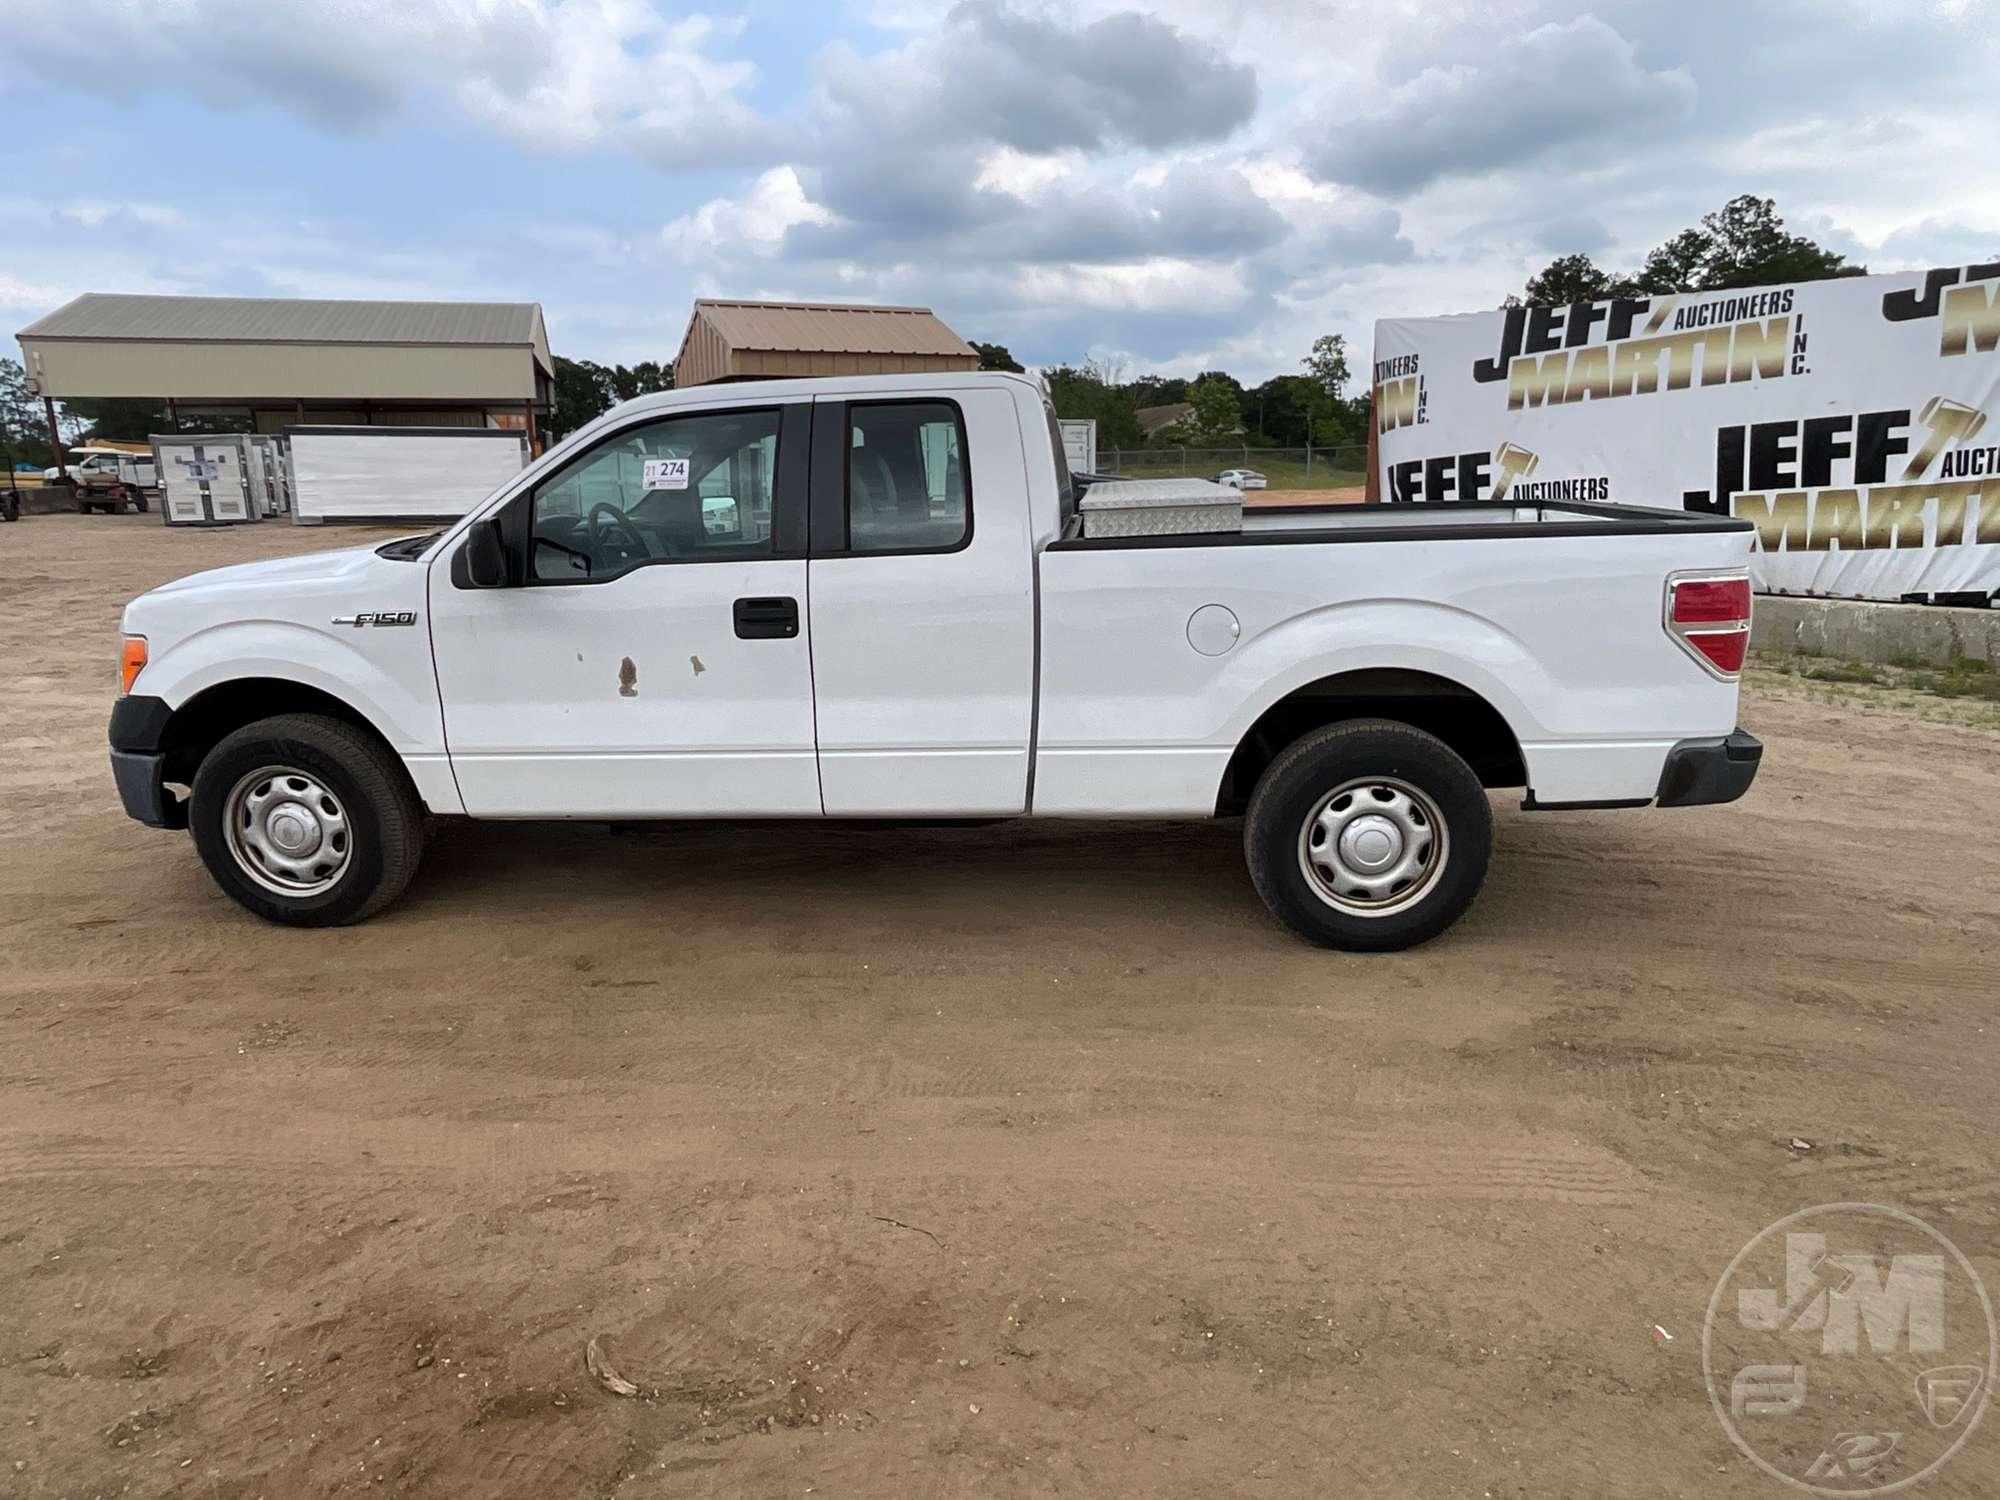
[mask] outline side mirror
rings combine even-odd
[[[475,588],[494,588],[506,586],[509,581],[506,555],[498,517],[478,522],[468,531],[464,552],[468,582]]]

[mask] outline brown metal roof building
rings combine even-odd
[[[180,412],[246,412],[255,430],[274,431],[294,421],[534,427],[536,411],[546,412],[552,395],[552,364],[540,305],[193,297],[89,293],[81,296],[18,332],[26,370],[34,392],[52,398],[148,398],[168,403]]]
[[[698,299],[674,366],[675,387],[749,378],[973,370],[979,367],[978,353],[926,308]]]

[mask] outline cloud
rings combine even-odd
[[[466,117],[527,147],[560,149],[615,143],[666,167],[740,163],[770,153],[770,129],[740,98],[756,77],[753,65],[721,57],[716,48],[736,37],[739,27],[701,16],[666,20],[641,0],[356,0],[324,5],[188,0],[167,7],[147,0],[11,0],[0,12],[0,50],[81,88],[128,96],[134,82],[182,87],[214,107],[271,104],[338,132],[380,129],[428,99],[444,99]]]
[[[931,303],[955,326],[1039,363],[1121,352],[1138,368],[1293,371],[1314,334],[1340,330],[1365,350],[1372,319],[1491,307],[1557,254],[1580,249],[1619,269],[1740,191],[1774,196],[1790,225],[1882,269],[1982,260],[2000,251],[2000,167],[1977,144],[1993,136],[2000,32],[1981,0],[1739,0],[1727,9],[1666,0],[857,0],[810,8],[731,1],[748,21],[637,0],[0,0],[0,84],[16,107],[0,314],[25,322],[82,289],[541,299],[564,353],[629,361],[672,353],[692,293]],[[162,150],[179,160],[231,159],[242,170],[173,213],[120,198],[121,170]],[[94,88],[106,101],[77,113],[63,101]]]
[[[827,223],[829,214],[807,198],[795,168],[788,165],[771,168],[759,176],[741,198],[713,198],[689,214],[674,219],[660,231],[663,245],[684,260],[723,259],[747,253],[767,256],[775,252],[795,226]]]
[[[1287,224],[1236,169],[1205,162],[1178,161],[1144,180],[1108,178],[1078,165],[1045,172],[1014,168],[1015,191],[994,185],[990,173],[942,178],[928,173],[890,181],[865,198],[853,182],[837,177],[833,201],[865,201],[865,218],[839,217],[824,211],[788,236],[786,251],[803,260],[931,253],[962,261],[994,261],[1017,264],[1111,264],[1163,255],[1191,259],[1228,259],[1270,247],[1290,233]]]
[[[1250,120],[1258,106],[1255,72],[1210,45],[1136,11],[1121,11],[1077,28],[991,0],[965,0],[947,14],[940,27],[895,50],[863,56],[845,43],[831,47],[819,63],[818,114],[824,124],[843,131],[862,120],[877,141],[1003,145],[1028,153],[1127,146],[1158,150],[1219,139]]]
[[[1499,39],[1482,60],[1427,67],[1388,93],[1381,108],[1361,116],[1323,119],[1304,157],[1319,177],[1393,195],[1412,193],[1445,176],[1518,166],[1559,152],[1585,156],[1611,154],[1631,141],[1655,138],[1693,113],[1697,84],[1684,67],[1651,72],[1638,62],[1635,45],[1597,17],[1585,14],[1565,24],[1551,23]]]
[[[1904,226],[1887,235],[1878,247],[1880,258],[1906,268],[1928,268],[2000,261],[2000,219],[1982,228],[1953,218],[1931,217]]]

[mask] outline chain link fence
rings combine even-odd
[[[1364,485],[1366,478],[1366,445],[1269,448],[1252,447],[1123,449],[1099,447],[1098,464],[1101,472],[1132,478],[1190,477],[1211,479],[1230,469],[1249,469],[1265,475],[1270,490],[1307,490],[1342,489]]]

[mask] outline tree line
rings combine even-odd
[[[1149,374],[1126,380],[1122,364],[1092,359],[1042,370],[1059,417],[1098,419],[1100,448],[1138,448],[1150,442],[1191,446],[1304,446],[1308,441],[1325,446],[1366,441],[1366,398],[1349,399],[1343,394],[1350,377],[1344,339],[1338,334],[1322,337],[1302,363],[1305,372],[1247,386],[1223,371],[1209,371],[1190,379]],[[673,387],[672,365],[647,360],[630,367],[554,357],[554,406],[546,425],[552,439],[560,439],[624,400]],[[1175,426],[1148,438],[1140,428],[1139,410],[1183,403],[1192,408]],[[983,370],[1024,371],[1005,345],[972,340]]]
[[[1867,274],[1865,266],[1849,264],[1844,256],[1786,229],[1772,199],[1743,194],[1656,247],[1635,271],[1616,272],[1600,267],[1585,253],[1559,256],[1528,281],[1522,295],[1507,297],[1502,305],[1557,306],[1622,298],[1788,284]]]
[[[1042,370],[1058,417],[1097,420],[1099,450],[1165,446],[1216,447],[1229,446],[1274,447],[1333,446],[1366,442],[1367,397],[1345,395],[1351,376],[1344,336],[1330,333],[1319,338],[1301,361],[1303,373],[1280,375],[1250,386],[1223,370],[1209,370],[1190,378],[1148,374],[1127,378],[1121,361],[1095,358]],[[1004,345],[972,342],[981,357],[981,369],[1022,370]],[[1175,421],[1150,433],[1141,425],[1140,412],[1182,404],[1189,409]]]

